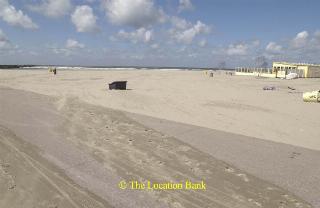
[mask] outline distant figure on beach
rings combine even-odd
[[[57,73],[57,69],[55,67],[53,70],[54,75],[58,74]]]
[[[212,77],[213,77],[213,70],[209,70],[209,76]]]

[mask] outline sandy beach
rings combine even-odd
[[[61,98],[61,106],[67,97],[76,97],[88,103],[128,112],[141,114],[194,125],[220,130],[277,142],[285,143],[312,149],[320,150],[319,130],[320,119],[319,105],[302,102],[302,92],[318,90],[320,79],[304,79],[290,80],[268,79],[242,76],[225,76],[224,73],[213,78],[204,75],[204,72],[182,71],[133,70],[129,71],[59,71],[56,77],[46,71],[39,70],[33,71],[10,71],[0,70],[0,85],[9,87],[57,97]],[[128,92],[107,91],[107,84],[115,80],[128,80]],[[276,91],[263,91],[262,87],[269,85],[277,87]],[[292,92],[287,86],[297,89]]]
[[[12,204],[11,199],[18,196],[20,202],[25,201],[27,190],[33,190],[35,194],[30,199],[28,206],[51,207],[242,207],[319,207],[320,143],[320,117],[319,104],[302,102],[302,92],[319,89],[320,79],[307,79],[287,80],[234,76],[228,76],[223,72],[216,72],[213,78],[207,77],[203,71],[180,71],[142,70],[118,71],[60,70],[55,77],[46,70],[0,70],[0,92],[1,160],[0,183],[17,184],[5,187],[1,190],[0,207],[21,207],[20,203]],[[186,180],[198,182],[205,181],[207,190],[138,191],[118,188],[119,181],[181,182]],[[115,80],[128,80],[128,91],[111,91],[107,89],[107,84]],[[19,169],[27,171],[31,178],[28,185],[19,178]],[[263,91],[262,87],[271,85],[277,88],[273,91]],[[40,197],[44,202],[40,205],[38,197],[41,190],[46,195]],[[24,153],[15,154],[17,150]]]

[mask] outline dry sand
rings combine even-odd
[[[22,137],[24,141],[37,146],[41,151],[42,156],[61,168],[71,180],[92,192],[94,197],[89,198],[89,194],[85,195],[91,200],[100,197],[113,206],[122,208],[129,207],[184,207],[188,208],[217,207],[239,208],[262,207],[272,208],[277,207],[310,207],[307,203],[285,190],[251,175],[217,159],[177,139],[145,127],[129,118],[124,113],[105,108],[84,103],[76,98],[68,98],[58,110],[53,104],[60,101],[58,99],[23,91],[1,88],[0,94],[1,102],[0,114],[1,116],[0,123],[13,130],[18,137]],[[57,172],[53,170],[33,172],[26,174],[38,180],[25,181],[22,170],[30,168],[38,169],[36,165],[18,163],[22,159],[17,157],[17,161],[7,160],[3,162],[16,170],[11,172],[11,178],[20,178],[16,189],[23,193],[33,192],[30,203],[23,207],[34,207],[39,202],[38,198],[48,204],[55,202],[54,207],[100,207],[94,204],[86,205],[86,198],[77,198],[73,192],[68,193],[65,186],[56,178]],[[152,191],[122,190],[118,188],[118,183],[122,180],[130,181],[135,180],[142,182],[149,181],[161,183],[170,182],[182,182],[189,180],[196,182],[203,180],[206,184],[206,190],[178,190]],[[62,200],[54,202],[53,188],[43,189],[38,184],[32,185],[39,180],[36,174],[40,174],[51,184],[45,186],[54,185],[55,190],[60,190],[65,198],[72,197],[73,204],[65,204]],[[21,203],[26,200],[26,194],[9,193],[10,190],[4,189],[0,199],[0,203],[9,206],[12,198]],[[1,133],[3,144],[7,144],[10,151],[15,150],[17,145],[11,142],[7,133]],[[11,157],[10,153],[4,153],[4,158]],[[21,157],[29,159],[27,155],[23,153]],[[26,146],[24,152],[30,151]],[[37,156],[34,160],[39,160]],[[35,162],[31,164],[39,164]]]
[[[44,208],[72,207],[77,208],[95,208],[112,207],[103,200],[91,194],[72,181],[60,170],[49,163],[38,154],[38,149],[20,139],[6,128],[0,126],[0,208],[21,208],[31,208],[35,207]]]
[[[319,104],[306,103],[302,102],[302,92],[307,91],[320,90],[320,79],[304,79],[292,80],[266,79],[251,77],[217,75],[213,78],[204,75],[204,72],[186,71],[80,71],[59,71],[56,77],[44,70],[24,71],[0,70],[0,85],[34,92],[42,94],[57,96],[63,99],[73,96],[89,103],[111,108],[150,116],[234,133],[313,149],[320,150],[320,133],[318,129],[320,125],[320,117]],[[114,91],[107,91],[107,84],[115,80],[128,80],[128,88],[133,89],[124,92]],[[267,85],[273,85],[278,89],[274,91],[263,91],[262,88]],[[287,86],[294,87],[295,91],[290,90]]]
[[[281,207],[309,207],[301,199],[271,183],[276,183],[303,197],[309,191],[299,192],[296,186],[284,186],[285,178],[276,180],[272,172],[262,175],[257,170],[266,162],[275,161],[279,155],[274,154],[267,160],[255,153],[261,161],[254,160],[254,165],[249,166],[250,158],[238,153],[236,147],[230,149],[229,154],[214,154],[210,151],[224,151],[223,146],[213,149],[214,142],[210,142],[211,137],[204,137],[198,143],[193,141],[196,137],[190,137],[168,131],[157,124],[152,126],[155,130],[146,127],[148,119],[138,119],[143,125],[131,119],[134,117],[112,109],[147,115],[159,118],[221,130],[258,138],[285,143],[317,150],[311,160],[317,157],[320,146],[319,123],[319,105],[303,103],[301,98],[303,90],[315,90],[319,85],[319,79],[303,80],[281,80],[217,75],[213,78],[206,77],[203,72],[133,71],[60,71],[56,77],[46,71],[20,71],[0,70],[0,86],[26,90],[20,91],[1,88],[0,124],[12,130],[17,136],[41,149],[44,157],[63,170],[73,181],[89,190],[95,199],[100,197],[113,206],[120,207]],[[205,180],[208,186],[208,191],[141,192],[119,190],[117,183],[122,179],[143,181],[148,180],[157,181]],[[108,91],[106,83],[114,80],[129,80],[129,91]],[[230,137],[235,141],[244,141],[241,136],[237,137],[233,134],[213,132],[213,139],[219,135],[214,141],[232,145],[238,142],[228,142]],[[304,198],[317,207],[317,190],[310,190],[312,196]],[[278,90],[270,92],[261,91],[264,85],[275,85]],[[269,147],[287,151],[291,148],[278,148],[277,143],[270,143]],[[289,176],[289,182],[298,177],[288,171],[282,171]],[[266,182],[242,170],[244,170],[272,182]],[[222,159],[238,166],[241,170],[216,158]],[[316,181],[317,177],[312,174],[318,171],[317,167],[315,172],[307,173]],[[284,160],[280,163],[275,162],[275,167],[282,167]],[[287,86],[296,87],[295,91],[288,90]],[[37,92],[44,95],[33,94],[25,91]],[[266,146],[262,155],[266,155],[268,150]],[[288,170],[295,170],[291,163]],[[315,165],[313,160],[308,167]],[[250,146],[259,149],[261,146]],[[302,188],[310,189],[311,185]],[[242,151],[244,146],[239,145]],[[159,132],[160,128],[165,134]]]
[[[320,207],[320,151],[313,150],[291,145],[254,138],[212,129],[175,122],[137,114],[127,113],[129,117],[150,128],[156,129],[164,133],[172,136],[200,150],[209,154],[215,158],[222,160],[256,176],[273,183],[294,193],[311,203],[316,207]]]

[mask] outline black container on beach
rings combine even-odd
[[[109,90],[114,90],[112,89],[119,90],[126,90],[127,81],[114,81],[116,82],[109,83]]]

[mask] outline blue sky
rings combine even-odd
[[[274,61],[285,61],[319,63],[320,51],[320,1],[316,0],[0,0],[0,64],[40,64],[79,65],[107,65],[170,66],[207,67],[268,66]]]

